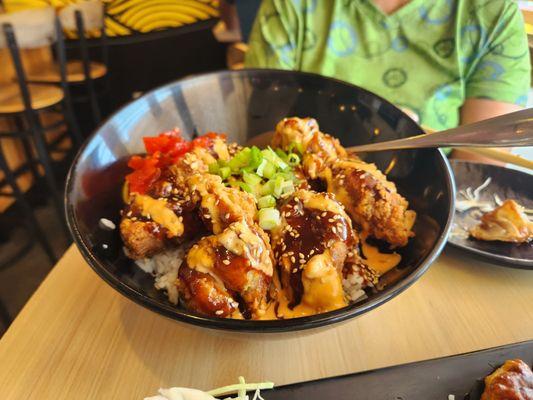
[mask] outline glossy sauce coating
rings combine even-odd
[[[507,360],[502,367],[498,368],[495,372],[485,378],[485,390],[480,400],[533,400],[533,373],[530,367],[521,360],[515,360]]]

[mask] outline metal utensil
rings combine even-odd
[[[533,107],[479,122],[429,134],[424,134],[407,138],[364,145],[350,147],[346,149],[352,152],[371,152],[389,150],[421,148],[436,147],[521,147],[533,145]]]

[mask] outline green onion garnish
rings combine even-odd
[[[208,166],[209,173],[220,176],[226,186],[240,189],[254,195],[260,209],[270,209],[276,207],[276,200],[295,192],[295,187],[299,182],[292,169],[301,163],[301,157],[295,152],[285,152],[280,149],[273,150],[269,147],[262,150],[255,146],[244,148],[238,152],[228,161],[220,160]]]
[[[293,167],[298,165],[300,162],[300,157],[295,153],[289,153],[287,157],[287,163],[291,166]]]
[[[279,211],[276,208],[270,207],[268,208],[261,208],[258,212],[258,219],[259,225],[262,229],[266,230],[270,230],[280,225],[281,224],[281,220]]]
[[[276,199],[271,195],[266,195],[261,197],[257,200],[258,209],[275,207],[276,203]]]

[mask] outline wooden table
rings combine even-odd
[[[448,249],[416,284],[398,297],[362,317],[322,332],[295,334],[287,337],[243,335],[239,336],[205,330],[180,324],[149,311],[126,299],[106,284],[88,267],[75,247],[71,247],[47,278],[0,341],[0,399],[139,399],[155,393],[159,387],[186,386],[208,389],[235,382],[238,375],[244,375],[249,381],[272,380],[278,385],[371,369],[459,353],[526,340],[533,339],[533,271],[504,268],[472,259],[453,249]]]

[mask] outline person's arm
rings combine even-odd
[[[492,27],[490,38],[481,52],[481,56],[475,59],[467,68],[467,78],[465,86],[466,100],[461,109],[460,116],[461,124],[467,124],[494,117],[519,110],[525,105],[530,88],[531,68],[526,34],[522,15],[516,4],[509,2],[498,16],[496,20],[488,22]],[[457,150],[451,155],[456,158],[460,158],[483,162],[492,162],[492,160]]]
[[[520,105],[485,99],[471,98],[466,100],[461,110],[461,124],[467,124],[476,122],[520,110],[520,109],[524,108]],[[471,153],[460,150],[454,150],[451,157],[477,162],[491,163],[501,165],[505,163],[495,162],[494,160]],[[503,150],[509,151],[512,149],[500,149]]]
[[[252,68],[297,69],[299,64],[298,57],[298,47],[301,42],[301,25],[299,22],[299,16],[294,6],[292,1],[280,0],[263,0],[255,20],[250,37],[248,50],[245,59],[245,67]]]

